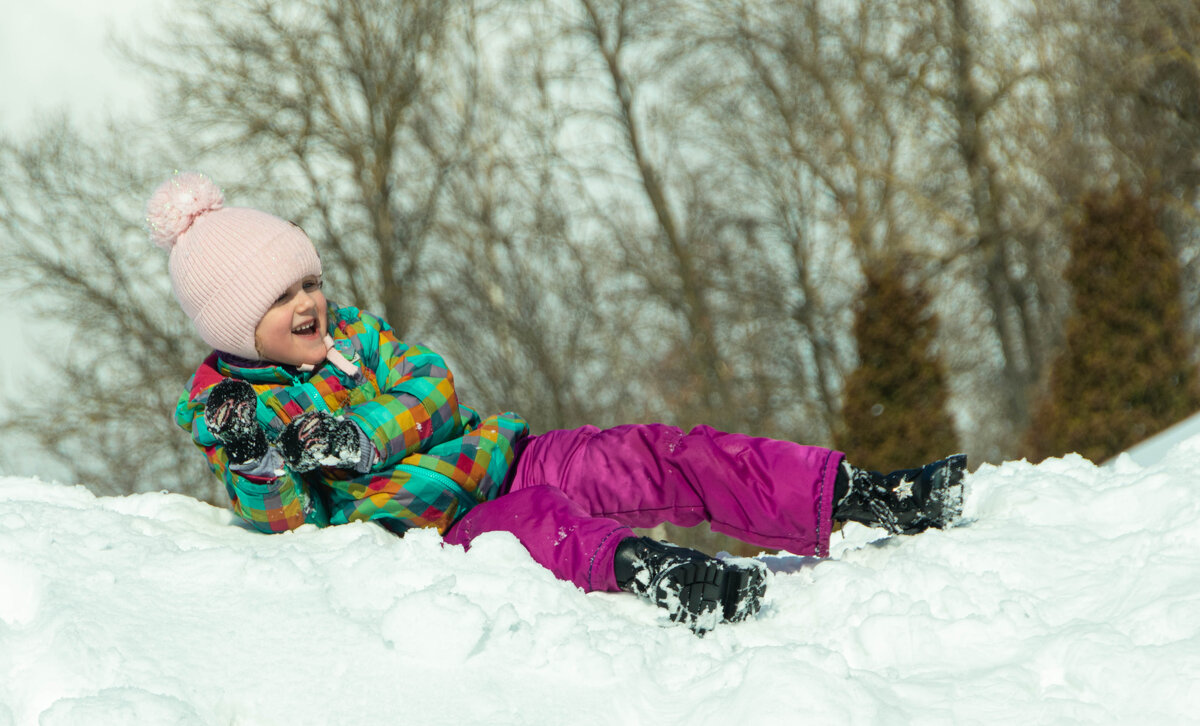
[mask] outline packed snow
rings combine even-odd
[[[772,572],[764,610],[751,622],[721,626],[702,639],[663,620],[661,612],[625,594],[584,594],[536,565],[511,535],[487,534],[467,553],[422,530],[398,539],[376,526],[360,524],[267,536],[240,528],[229,512],[171,493],[99,498],[84,489],[23,478],[0,479],[0,726],[88,724],[835,724],[1183,723],[1200,721],[1200,491],[1194,474],[1200,436],[1178,444],[1157,464],[1142,467],[1127,456],[1103,468],[1077,457],[984,467],[969,476],[964,525],[916,536],[876,539],[878,532],[855,526],[836,538],[831,559],[763,555]]]

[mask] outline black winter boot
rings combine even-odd
[[[762,567],[724,562],[698,551],[642,537],[628,537],[617,546],[614,563],[616,579],[621,589],[635,594],[669,611],[671,621],[687,623],[695,633],[701,636],[720,622],[734,622],[743,620],[758,612],[766,585]]]
[[[967,463],[965,454],[958,454],[917,469],[899,470],[886,475],[875,472],[862,470],[844,462],[835,485],[835,504],[833,517],[835,521],[852,521],[885,528],[890,534],[915,534],[930,528],[944,528],[961,516],[963,501],[963,481]]]

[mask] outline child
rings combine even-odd
[[[205,452],[212,470],[226,485],[235,513],[264,533],[371,519],[399,534],[413,527],[436,527],[447,542],[465,545],[482,532],[507,531],[517,536],[536,561],[587,591],[628,591],[653,602],[701,634],[719,621],[739,621],[757,612],[766,585],[761,567],[715,559],[699,552],[635,536],[631,529],[670,521],[687,527],[708,520],[714,529],[762,546],[825,557],[834,521],[856,521],[902,535],[945,526],[960,514],[965,457],[959,456],[885,476],[851,467],[837,451],[698,427],[687,433],[665,425],[629,425],[606,430],[589,427],[530,435],[527,423],[513,412],[484,417],[459,402],[451,373],[436,352],[397,340],[388,324],[363,310],[328,302],[322,293],[321,263],[310,240],[298,226],[258,210],[224,207],[222,194],[205,176],[185,172],[163,183],[150,200],[146,214],[153,241],[170,252],[169,270],[175,295],[203,339],[215,349],[196,370],[177,406],[176,420]]]

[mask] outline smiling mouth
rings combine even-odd
[[[306,324],[292,329],[292,333],[296,335],[306,336],[315,334],[317,331],[317,321],[313,320]]]

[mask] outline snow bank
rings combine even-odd
[[[874,542],[871,531],[856,526],[835,543],[833,558],[765,557],[773,573],[766,605],[757,621],[722,627],[700,640],[681,627],[665,626],[657,611],[627,595],[583,594],[540,569],[507,534],[486,535],[469,553],[443,545],[428,531],[398,539],[373,526],[361,524],[266,537],[237,527],[229,513],[172,493],[100,499],[82,489],[18,478],[0,479],[0,726],[32,724],[485,724],[792,724],[800,722],[851,724],[1078,723],[1175,723],[1195,721],[1200,710],[1200,500],[1193,470],[1200,440],[1192,438],[1151,468],[1124,459],[1101,469],[1078,457],[984,468],[969,478],[966,527]]]

